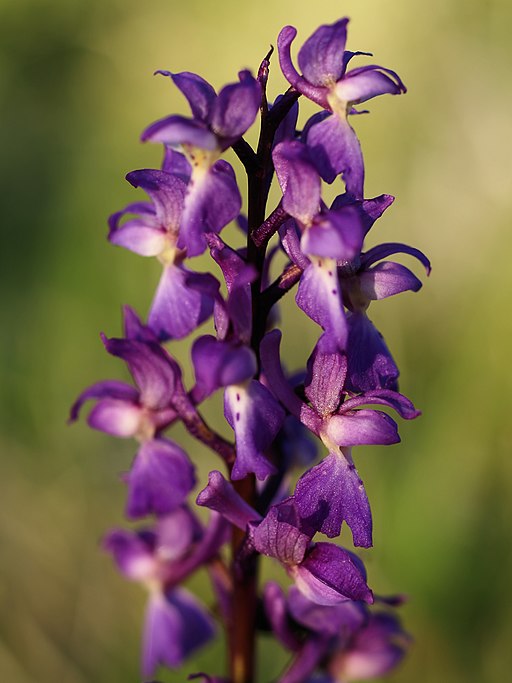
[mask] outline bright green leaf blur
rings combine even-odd
[[[373,51],[376,63],[398,70],[410,90],[405,97],[383,97],[369,103],[372,114],[354,121],[363,145],[367,170],[366,196],[389,192],[399,199],[377,226],[372,241],[405,241],[426,251],[435,266],[422,291],[372,305],[371,313],[402,368],[402,389],[425,412],[418,421],[401,425],[401,446],[361,449],[354,454],[371,499],[375,520],[375,549],[363,554],[376,592],[405,592],[411,599],[402,612],[416,641],[408,661],[391,680],[404,683],[502,683],[512,668],[512,611],[508,590],[512,573],[510,543],[512,504],[509,409],[512,269],[509,263],[512,166],[511,141],[511,52],[512,4],[507,0],[347,0],[343,2],[261,1],[257,3],[151,0],[0,0],[0,148],[2,324],[0,398],[1,437],[0,680],[15,683],[125,683],[138,680],[139,637],[144,603],[143,591],[119,577],[97,543],[106,529],[123,523],[124,489],[117,476],[129,466],[135,445],[89,432],[84,424],[66,428],[67,408],[82,388],[99,379],[123,376],[123,367],[103,351],[98,332],[120,333],[120,304],[129,303],[145,315],[158,275],[158,264],[107,245],[106,216],[139,195],[122,179],[128,170],[160,164],[160,149],[137,143],[141,130],[158,117],[187,110],[182,97],[167,79],[151,76],[156,68],[197,71],[217,87],[233,79],[242,66],[255,69],[285,23],[299,27],[298,46],[320,24],[350,15],[349,48]],[[319,332],[288,299],[285,305],[285,356],[290,369],[303,363]],[[275,679],[286,658],[267,640],[261,640],[261,681]],[[222,673],[222,646],[208,648],[184,670]],[[201,461],[201,478],[217,464],[212,456],[183,438],[192,456]],[[285,87],[274,57],[269,88],[272,97]],[[220,399],[206,409],[211,422],[220,419]],[[200,574],[191,583],[208,599],[207,583]],[[161,674],[161,681],[184,681],[183,673]],[[179,344],[178,355],[185,360],[187,344]]]

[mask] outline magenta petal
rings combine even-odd
[[[363,409],[332,416],[328,418],[324,432],[331,441],[339,446],[348,447],[362,445],[391,445],[400,441],[397,425],[387,414],[377,410]]]
[[[304,232],[301,241],[303,253],[320,257],[334,259],[341,262],[351,261],[359,254],[363,244],[363,224],[357,210],[351,206],[346,206],[339,209],[326,212],[315,218],[313,225]]]
[[[174,393],[176,382],[180,375],[180,371],[176,362],[168,355],[164,349],[154,342],[146,342],[130,339],[102,338],[108,352],[113,355],[122,359],[126,362],[133,377],[140,390],[140,403],[146,407],[156,409],[167,407]]]
[[[308,149],[303,143],[296,141],[285,141],[276,146],[272,154],[277,177],[283,194],[282,206],[284,210],[303,224],[308,224],[319,211],[321,194],[320,185],[320,177],[310,158]]]
[[[114,245],[123,247],[139,255],[149,257],[159,255],[164,249],[166,245],[166,231],[162,229],[158,228],[149,227],[139,220],[132,220],[127,222],[122,226],[109,234],[108,239]]]
[[[194,467],[183,449],[171,441],[163,439],[153,439],[142,444],[126,478],[129,490],[127,509],[127,515],[133,519],[152,514],[160,516],[173,512],[183,503],[195,484]]]
[[[229,223],[238,217],[241,206],[241,199],[233,169],[227,162],[221,160],[216,162],[212,168],[198,179],[192,179],[185,202],[178,244],[179,248],[186,248],[189,257],[201,254],[206,249],[205,233],[210,232],[217,233]]]
[[[323,25],[318,28],[303,45],[298,54],[298,64],[306,80],[316,86],[329,86],[341,77],[344,67],[344,53],[346,41],[348,19],[345,18],[331,25]]]
[[[305,595],[318,604],[333,605],[349,600],[362,601],[373,604],[373,595],[367,584],[361,568],[360,561],[345,549],[330,543],[317,543],[308,553],[301,565],[297,568],[296,585]]]
[[[214,635],[214,628],[212,620],[199,603],[189,592],[182,589],[175,589],[166,595],[158,593],[152,595],[147,607],[144,629],[142,673],[144,677],[149,677],[154,675],[161,664],[173,668],[180,667],[185,659],[196,649],[207,643]]]
[[[369,65],[352,70],[349,72],[336,84],[335,91],[340,100],[354,104],[361,103],[380,95],[385,94],[391,94],[396,95],[406,92],[406,88],[396,73],[388,69],[375,65]]]
[[[347,639],[363,625],[365,620],[365,614],[360,604],[351,601],[331,606],[319,605],[306,597],[296,586],[292,586],[289,591],[289,610],[293,619],[310,630],[324,636],[340,636]]]
[[[386,298],[405,291],[412,291],[417,292],[422,286],[421,282],[408,268],[397,263],[387,261],[378,264],[370,269],[362,271],[359,275],[359,281],[362,294],[372,300],[378,300]]]
[[[163,273],[153,300],[148,319],[149,326],[161,340],[180,339],[191,333],[213,313],[214,297],[219,285],[210,274],[192,274],[182,266],[169,265],[164,267]]]
[[[254,352],[248,347],[238,345],[232,342],[219,341],[212,336],[208,335],[199,338],[195,341],[191,352],[198,390],[204,398],[218,389],[218,388],[240,383],[252,378],[258,369]]]
[[[329,670],[335,679],[349,681],[371,679],[384,676],[397,666],[404,656],[408,638],[397,619],[391,615],[380,613],[370,616],[368,624],[358,631],[347,650],[334,657],[330,665]]]
[[[364,486],[353,464],[340,454],[330,453],[323,461],[307,472],[298,480],[294,495],[300,514],[314,523],[317,529],[331,538],[339,536],[343,521],[346,521],[352,532],[354,545],[369,548],[372,544],[372,517]]]
[[[127,305],[123,306],[123,321],[124,335],[126,339],[146,342],[157,343],[158,345],[158,339],[148,326],[143,324],[140,318],[133,308]]]
[[[288,607],[285,595],[281,587],[276,582],[266,582],[263,592],[263,601],[265,612],[270,623],[274,634],[281,644],[286,648],[292,651],[298,650],[300,645],[300,640],[295,634],[292,628],[292,623],[288,614]]]
[[[217,138],[203,123],[178,115],[172,115],[156,122],[149,126],[141,135],[141,140],[144,142],[164,143],[170,145],[186,145],[212,151],[217,149]]]
[[[228,147],[243,135],[253,123],[259,110],[261,99],[261,87],[258,81],[253,77],[249,71],[245,70],[239,73],[240,82],[227,85],[220,91],[211,111],[210,124],[213,131],[220,137],[225,139],[223,148]]]
[[[225,394],[225,415],[228,422],[234,430],[235,434],[237,456],[232,472],[232,479],[237,480],[242,479],[251,472],[255,474],[257,478],[263,480],[269,475],[275,472],[275,468],[266,458],[263,453],[269,447],[276,436],[284,420],[285,413],[272,394],[266,387],[256,380],[251,380],[247,386],[239,385],[229,387]]]
[[[402,253],[410,255],[418,259],[425,268],[428,276],[431,271],[431,265],[429,259],[420,250],[401,243],[383,243],[365,252],[361,257],[361,265],[366,269],[374,263],[397,253]]]
[[[331,206],[331,210],[337,210],[343,207],[352,206],[358,213],[363,226],[364,235],[367,234],[375,222],[386,210],[393,203],[395,198],[391,195],[384,194],[370,199],[362,200],[354,200],[353,196],[348,193],[345,193],[335,198]]]
[[[279,683],[303,683],[306,681],[309,683],[332,683],[331,679],[321,676],[313,676],[314,672],[321,662],[327,658],[331,644],[328,639],[314,634],[309,634],[307,638],[303,641],[299,650],[294,657],[289,667],[279,679]]]
[[[115,231],[119,226],[119,224],[123,217],[129,214],[138,214],[143,217],[144,224],[151,225],[158,228],[158,223],[156,219],[156,212],[152,202],[135,202],[128,205],[123,209],[110,215],[108,220],[108,224],[110,231]]]
[[[280,66],[284,76],[293,87],[308,98],[322,106],[326,105],[327,89],[324,87],[319,87],[314,85],[300,75],[295,68],[291,59],[291,45],[297,34],[295,27],[291,26],[285,26],[280,32],[277,41]]]
[[[162,227],[168,230],[177,231],[183,208],[186,191],[186,183],[178,177],[160,170],[150,169],[143,169],[129,172],[125,178],[134,186],[142,188],[151,198],[156,210],[156,217]]]
[[[336,411],[340,404],[347,371],[347,359],[345,355],[331,349],[330,344],[326,339],[325,335],[322,335],[308,361],[308,372],[305,382],[305,395],[319,415],[328,415]]]
[[[206,507],[220,514],[234,525],[244,531],[245,531],[249,522],[257,520],[261,517],[234,489],[231,483],[227,481],[219,471],[212,471],[209,475],[208,485],[199,494],[197,498],[197,505]]]
[[[340,349],[345,349],[348,333],[346,320],[341,300],[335,262],[331,264],[319,260],[307,267],[301,278],[296,296],[296,301],[299,307],[314,321],[318,324],[335,339]]]
[[[185,156],[168,145],[164,145],[164,157],[162,163],[162,170],[179,178],[186,184],[188,184],[191,176],[192,170],[191,166]]]
[[[94,384],[82,392],[75,402],[72,406],[70,412],[69,422],[73,422],[77,420],[81,409],[83,405],[87,400],[108,398],[117,399],[127,402],[136,403],[140,393],[133,387],[123,382],[115,380],[106,380]]]
[[[285,140],[293,140],[295,137],[298,117],[299,109],[299,103],[295,102],[292,106],[287,114],[278,127],[274,136],[274,140],[273,142],[274,148],[281,142]],[[275,100],[272,107],[276,106],[284,96],[280,94]]]
[[[348,370],[346,390],[356,393],[360,393],[375,389],[388,389],[396,391],[399,371],[392,357],[382,336],[364,312],[355,311],[347,319],[349,331],[347,350],[348,364]]]
[[[178,560],[183,557],[189,555],[192,545],[200,541],[203,534],[203,530],[201,525],[195,516],[187,506],[183,506],[178,508],[171,513],[158,519],[156,526],[156,535],[155,552],[165,563]]]
[[[289,498],[279,504],[272,506],[263,520],[253,529],[252,538],[256,550],[261,553],[274,558],[283,564],[293,566],[301,563],[308,548],[315,531],[301,519],[293,497]]]
[[[157,73],[169,76],[186,98],[191,108],[194,118],[206,122],[211,108],[216,98],[216,93],[212,86],[204,79],[196,74],[189,72],[173,73],[165,71],[158,71]]]
[[[374,404],[379,405],[384,405],[394,409],[403,419],[413,419],[417,417],[421,414],[407,397],[395,391],[383,389],[378,389],[365,392],[364,394],[346,400],[342,405],[340,409],[340,413],[355,409],[361,406]]]
[[[279,351],[281,336],[281,332],[277,329],[270,332],[265,335],[260,348],[262,365],[265,377],[274,394],[278,399],[287,409],[292,414],[317,435],[321,424],[321,420],[314,410],[301,401],[290,385],[285,376],[281,365]]]
[[[346,186],[346,190],[357,199],[363,199],[364,173],[364,164],[360,144],[354,131],[346,119],[333,114],[310,128],[307,135],[307,143],[310,148],[318,170],[323,179],[330,184],[341,173]]]
[[[133,403],[117,399],[110,398],[106,398],[98,401],[89,415],[88,420],[89,426],[93,428],[111,435],[123,438],[129,438],[135,436],[139,428],[142,416],[142,411],[141,407]]]
[[[309,260],[302,252],[300,240],[300,235],[295,220],[289,219],[283,224],[279,230],[280,239],[284,250],[292,262],[299,266],[303,271],[309,266]]]
[[[158,573],[158,568],[154,553],[153,543],[156,538],[151,534],[144,535],[124,530],[113,530],[103,540],[103,548],[112,555],[120,571],[129,579],[137,581],[144,581],[155,579]]]

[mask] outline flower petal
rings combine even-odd
[[[159,572],[153,551],[154,535],[149,532],[140,534],[125,530],[112,530],[103,540],[102,544],[104,549],[112,555],[121,573],[129,579],[137,581],[145,581],[154,579]]]
[[[332,416],[327,419],[325,434],[329,440],[339,446],[348,447],[362,445],[391,445],[400,441],[397,425],[387,414],[377,410],[364,409],[354,411]]]
[[[146,407],[153,409],[163,408],[168,405],[174,393],[177,380],[180,376],[179,366],[167,353],[164,349],[154,342],[146,342],[130,339],[107,338],[103,336],[104,345],[110,354],[123,359],[127,364],[132,375],[140,391],[140,403]]]
[[[276,559],[284,565],[296,565],[301,563],[309,546],[311,539],[316,531],[301,519],[293,498],[289,498],[277,505],[271,506],[267,514],[259,524],[253,528],[252,539],[254,546],[258,552]]]
[[[413,419],[419,416],[421,412],[415,409],[414,405],[406,396],[394,391],[382,389],[368,391],[359,396],[348,399],[342,405],[340,409],[340,413],[354,409],[364,405],[379,404],[393,408],[403,419]]]
[[[219,388],[241,383],[253,377],[258,369],[254,353],[249,347],[241,346],[231,342],[219,341],[212,336],[208,335],[198,338],[194,343],[191,353],[195,374],[197,386],[202,398],[205,398]]]
[[[185,156],[168,145],[164,145],[164,157],[162,163],[162,171],[173,175],[181,179],[186,184],[188,184],[191,176],[192,170],[191,166]]]
[[[232,167],[225,161],[219,159],[214,166],[197,179],[193,177],[186,197],[178,244],[179,248],[186,248],[189,257],[201,254],[206,249],[205,232],[212,232],[217,233],[229,223],[238,217],[241,206],[241,198]]]
[[[353,70],[349,72],[336,84],[335,91],[340,100],[354,104],[361,103],[380,95],[385,94],[391,94],[395,95],[405,93],[406,89],[403,83],[395,72],[376,65],[367,65]]]
[[[151,197],[156,210],[156,216],[161,226],[168,231],[177,232],[184,204],[184,200],[187,188],[186,183],[177,176],[156,169],[144,169],[129,172],[125,178],[136,188],[140,187]]]
[[[316,543],[306,556],[303,562],[296,568],[295,581],[297,587],[307,597],[321,605],[334,605],[350,600],[362,601],[373,604],[373,595],[367,584],[358,560],[346,550],[331,543]]]
[[[344,67],[344,51],[346,42],[348,18],[345,18],[331,25],[323,25],[318,28],[303,45],[298,54],[298,64],[306,80],[316,86],[330,86],[341,78]]]
[[[332,183],[338,175],[342,173],[347,191],[357,199],[363,199],[364,175],[364,164],[360,144],[356,134],[345,117],[333,114],[310,128],[307,134],[307,143],[312,151],[312,155],[319,173],[326,182]]]
[[[359,393],[381,388],[396,391],[399,371],[392,357],[382,336],[364,312],[354,311],[347,319],[349,331],[347,348],[348,368],[346,388],[350,392]]]
[[[342,262],[351,261],[359,255],[362,247],[364,234],[362,221],[356,209],[350,205],[336,210],[326,211],[315,218],[312,226],[304,231],[301,241],[302,250],[305,254],[332,259]]]
[[[327,94],[327,89],[324,87],[318,87],[308,82],[304,77],[300,76],[295,68],[291,59],[291,45],[297,34],[297,30],[292,26],[285,26],[280,32],[277,41],[280,66],[284,76],[293,87],[302,94],[322,106],[326,106]]]
[[[152,514],[162,516],[171,513],[183,503],[195,484],[194,468],[185,451],[172,441],[164,439],[155,439],[144,442],[141,446],[126,478],[129,490],[127,509],[128,518],[134,519]]]
[[[159,70],[155,73],[170,77],[175,84],[186,98],[191,108],[194,118],[206,122],[210,111],[216,98],[216,93],[212,86],[204,79],[196,74],[189,72],[172,73],[168,71]]]
[[[383,243],[365,252],[361,257],[361,265],[365,268],[367,268],[374,263],[395,254],[400,253],[408,254],[418,259],[426,269],[427,275],[429,275],[431,270],[431,265],[429,259],[419,250],[404,244],[398,243]]]
[[[114,245],[123,247],[139,255],[147,257],[157,256],[164,250],[167,241],[165,230],[158,228],[149,227],[139,220],[135,219],[127,222],[119,228],[109,233],[108,239]]]
[[[285,211],[303,224],[309,224],[313,218],[319,211],[321,194],[320,187],[320,177],[310,157],[308,149],[304,144],[298,141],[285,141],[276,146],[272,154],[277,177],[283,194],[282,205]]]
[[[146,613],[144,629],[142,673],[144,677],[150,677],[154,675],[161,664],[175,669],[180,667],[185,659],[196,649],[207,643],[214,635],[214,628],[212,620],[201,605],[189,592],[182,589],[175,589],[164,595],[157,593],[151,596]]]
[[[340,454],[330,453],[323,461],[303,475],[297,483],[294,495],[301,515],[314,523],[317,529],[331,538],[339,536],[343,521],[346,521],[352,532],[354,545],[369,548],[372,544],[372,516],[364,486],[353,464]]]
[[[324,636],[339,636],[346,640],[364,624],[365,614],[360,604],[353,602],[345,602],[332,606],[319,605],[306,597],[296,586],[292,586],[289,591],[289,611],[295,621],[312,631]]]
[[[367,270],[363,270],[359,275],[360,292],[370,300],[378,300],[386,298],[405,291],[412,291],[417,292],[422,286],[421,282],[408,268],[397,263],[385,261]]]
[[[234,525],[244,531],[250,522],[262,518],[235,490],[230,482],[227,481],[219,471],[212,471],[209,475],[208,484],[199,494],[197,498],[197,505],[206,507],[217,512]]]
[[[305,394],[318,414],[323,415],[334,413],[340,404],[347,371],[347,357],[332,349],[326,338],[323,334],[317,343],[313,352],[307,363],[308,372],[305,382]]]
[[[217,281],[209,274],[192,273],[182,266],[169,265],[164,267],[160,281],[152,303],[148,318],[148,324],[159,339],[163,340],[184,338],[210,317],[213,312],[214,299],[219,286]]]
[[[141,407],[133,403],[122,400],[110,398],[106,398],[98,401],[89,415],[88,420],[89,426],[93,428],[111,435],[123,438],[129,438],[135,436],[140,426],[142,415],[142,411]]]
[[[109,398],[122,400],[126,402],[136,403],[140,393],[133,387],[123,382],[115,380],[106,380],[94,384],[82,392],[72,406],[70,410],[69,423],[73,422],[77,420],[81,409],[83,405],[87,400]]]
[[[253,472],[257,478],[263,480],[270,474],[275,473],[275,468],[262,453],[269,447],[276,436],[283,422],[285,413],[272,394],[266,387],[256,380],[252,380],[246,385],[235,385],[228,388],[225,393],[225,415],[228,422],[234,430],[235,434],[237,456],[232,472],[232,480],[242,479],[248,474]]]
[[[300,641],[293,631],[291,619],[288,614],[288,607],[286,598],[282,588],[276,582],[270,581],[266,583],[263,592],[263,602],[266,615],[271,625],[273,633],[282,645],[286,648],[292,651],[298,650],[300,645]]]
[[[388,674],[403,659],[408,639],[399,622],[393,615],[379,613],[370,616],[368,624],[357,633],[348,648],[333,658],[329,665],[329,671],[336,680],[352,681],[379,678]]]
[[[260,352],[263,371],[266,380],[275,395],[282,404],[286,407],[288,411],[298,419],[312,431],[318,434],[321,423],[321,420],[314,410],[301,401],[290,385],[285,376],[280,361],[279,349],[281,337],[281,332],[276,329],[266,334],[260,346]]]
[[[222,146],[224,150],[242,136],[254,122],[261,103],[261,87],[258,81],[253,77],[249,71],[245,70],[239,73],[240,82],[227,85],[220,92],[213,106],[210,119],[210,123],[213,130],[219,137],[224,138]]]
[[[188,145],[202,149],[212,151],[217,149],[218,145],[216,136],[201,122],[178,115],[173,115],[157,121],[149,126],[141,135],[141,140],[144,142],[164,143],[170,145]]]
[[[314,321],[321,326],[336,343],[340,350],[346,347],[348,332],[346,320],[341,300],[335,260],[329,259],[323,259],[315,258],[302,274],[296,296],[296,301],[299,307]]]

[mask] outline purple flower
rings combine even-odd
[[[159,665],[166,665],[172,668],[179,667],[188,656],[211,639],[215,633],[213,622],[203,607],[188,591],[176,587],[176,583],[182,580],[215,555],[226,538],[224,525],[218,517],[213,517],[208,529],[204,530],[187,508],[179,508],[173,514],[161,519],[154,530],[143,530],[135,533],[122,530],[114,530],[104,540],[104,548],[112,554],[121,572],[129,579],[143,583],[149,591],[144,630],[142,672],[145,677],[154,675]]]
[[[316,165],[323,179],[330,183],[342,172],[348,193],[357,198],[363,198],[364,170],[363,160],[358,138],[348,122],[348,114],[358,113],[352,107],[382,94],[400,94],[407,90],[395,72],[376,65],[360,67],[347,72],[347,65],[354,55],[367,53],[354,53],[345,50],[347,18],[330,25],[323,25],[312,34],[299,51],[298,61],[302,76],[296,70],[291,59],[290,49],[297,32],[293,26],[284,27],[278,37],[279,60],[283,73],[292,86],[302,94],[330,112],[315,118],[314,124],[309,126],[306,140],[313,153]]]
[[[347,342],[348,332],[337,274],[337,262],[347,263],[359,256],[363,241],[363,224],[358,212],[350,205],[328,210],[321,206],[320,179],[312,161],[310,153],[305,145],[297,141],[284,141],[274,149],[273,156],[276,172],[283,194],[283,207],[296,221],[300,231],[300,246],[294,224],[290,220],[281,230],[284,246],[290,257],[304,269],[296,297],[297,304],[307,315],[321,326],[338,345],[343,350]]]
[[[411,419],[420,414],[405,396],[389,390],[375,390],[350,398],[343,392],[347,370],[346,357],[335,350],[325,334],[320,339],[308,363],[309,369],[305,390],[308,405],[300,400],[285,379],[279,360],[280,332],[274,331],[265,336],[261,347],[263,367],[273,392],[285,407],[321,439],[329,451],[329,456],[299,479],[295,492],[296,503],[302,517],[310,519],[317,529],[330,537],[339,535],[343,520],[351,527],[355,546],[369,547],[372,543],[372,524],[370,508],[363,484],[352,461],[351,447],[359,445],[388,444],[397,443],[399,439],[396,423],[384,412],[362,408],[366,404],[378,404],[393,408],[405,419]]]
[[[142,141],[161,142],[169,146],[181,145],[192,171],[185,199],[181,225],[179,246],[187,249],[188,256],[195,256],[202,253],[206,247],[205,234],[210,232],[217,233],[238,216],[241,206],[241,199],[233,169],[228,163],[219,159],[220,155],[243,135],[252,124],[259,108],[261,97],[261,86],[248,71],[240,71],[239,82],[228,85],[217,95],[211,85],[196,74],[186,72],[174,74],[167,71],[158,71],[164,75],[169,76],[186,97],[191,107],[193,119],[174,115],[158,121],[145,130],[142,136]]]
[[[129,491],[127,507],[127,513],[130,518],[138,518],[149,514],[166,515],[179,507],[195,484],[194,468],[185,451],[173,442],[160,436],[160,432],[177,417],[171,403],[180,375],[179,367],[156,342],[133,339],[103,339],[108,352],[125,360],[139,390],[121,382],[113,381],[100,382],[90,387],[81,394],[71,409],[71,421],[76,420],[83,403],[90,399],[96,399],[96,403],[88,417],[88,422],[91,427],[122,438],[135,437],[141,444],[130,470],[125,476]],[[133,319],[129,318],[133,329]]]
[[[142,187],[148,194],[153,202],[132,204],[111,216],[109,220],[110,231],[109,240],[114,244],[122,246],[143,256],[156,256],[163,266],[163,272],[149,312],[148,324],[158,337],[163,340],[185,337],[207,319],[212,313],[219,285],[212,275],[191,272],[182,265],[186,252],[181,248],[180,231],[187,186],[180,176],[156,170],[146,169],[128,173],[127,180],[136,187]],[[120,220],[128,214],[139,215],[121,224]]]
[[[345,549],[329,543],[311,543],[316,529],[300,514],[293,496],[273,506],[263,518],[241,498],[219,472],[211,472],[208,485],[198,496],[197,503],[220,513],[241,529],[248,532],[246,553],[252,548],[258,552],[277,559],[286,570],[300,591],[318,604],[331,605],[350,600],[361,600],[369,603],[373,602],[373,595],[367,585],[365,573],[359,559]]]
[[[348,339],[347,346],[348,368],[346,387],[347,391],[362,392],[380,388],[397,390],[398,369],[380,333],[367,316],[366,311],[371,301],[383,299],[405,291],[418,291],[422,285],[421,281],[407,268],[398,263],[380,260],[396,253],[404,253],[413,256],[419,260],[425,268],[428,276],[430,272],[430,262],[421,251],[400,243],[389,243],[379,245],[362,254],[357,262],[342,265],[338,270],[344,301],[350,313],[347,319],[348,327]]]
[[[150,596],[146,611],[143,635],[143,650],[142,673],[146,678],[155,674],[159,666],[163,665],[172,668],[179,668],[183,663],[194,651],[208,643],[215,636],[215,629],[211,618],[196,598],[188,591],[179,588],[165,593],[156,592]]]
[[[320,605],[310,600],[295,587],[291,587],[287,597],[275,583],[266,584],[264,595],[265,611],[275,634],[285,647],[295,653],[294,660],[280,680],[286,683],[298,683],[305,680],[321,680],[311,677],[315,671],[323,670],[325,682],[363,680],[382,676],[390,672],[403,658],[410,638],[403,630],[398,617],[388,612],[374,612],[363,603],[347,602],[330,606]]]

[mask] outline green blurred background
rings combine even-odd
[[[392,681],[422,683],[503,682],[510,676],[512,657],[510,519],[512,511],[509,398],[510,302],[512,271],[509,261],[512,165],[510,152],[512,96],[510,87],[512,6],[509,0],[354,0],[310,3],[287,0],[255,3],[145,0],[0,0],[0,180],[2,227],[1,437],[0,680],[12,683],[118,683],[137,680],[144,591],[120,578],[97,544],[106,529],[122,523],[124,492],[117,475],[129,465],[135,445],[65,424],[69,404],[83,387],[102,378],[123,377],[123,367],[104,352],[97,333],[119,334],[121,303],[130,303],[145,315],[158,275],[158,265],[107,245],[106,216],[137,196],[122,177],[131,169],[159,165],[160,149],[137,143],[145,125],[169,113],[187,111],[184,101],[167,80],[151,77],[156,68],[197,71],[218,87],[233,79],[239,67],[255,68],[282,26],[290,22],[299,28],[299,45],[317,26],[345,15],[352,17],[348,48],[374,51],[376,63],[396,69],[409,87],[408,96],[371,101],[371,115],[355,121],[364,148],[367,170],[366,196],[389,192],[399,199],[376,227],[372,240],[408,242],[425,250],[434,262],[433,274],[419,295],[407,294],[373,306],[371,316],[383,332],[402,370],[402,389],[425,413],[418,421],[401,425],[402,445],[358,450],[356,460],[370,495],[375,519],[375,549],[364,553],[372,586],[379,592],[405,592],[411,599],[402,612],[415,641],[410,657]],[[290,368],[302,364],[319,330],[287,309],[285,351]],[[261,641],[262,682],[275,677],[286,659],[268,640]],[[222,647],[213,645],[184,669],[221,673]],[[201,481],[216,460],[185,440],[201,463]],[[274,61],[269,92],[276,95],[285,86]],[[200,574],[192,582],[208,600],[206,583]],[[210,420],[217,419],[219,399],[206,408]],[[162,681],[183,681],[183,673],[161,674]]]

